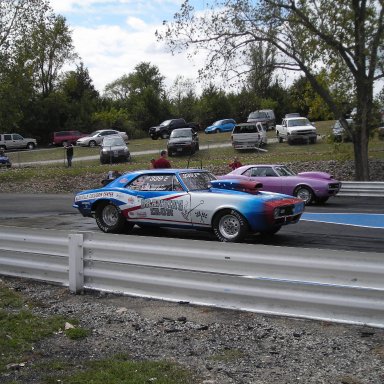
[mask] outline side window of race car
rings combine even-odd
[[[147,175],[142,175],[138,177],[126,186],[126,188],[134,190],[147,191],[173,191],[173,175],[165,174],[166,175],[156,174],[149,174]]]
[[[173,183],[172,181],[173,186],[172,190],[177,191],[183,191],[183,188],[180,183],[176,177],[177,176],[173,176]]]
[[[137,190],[141,190],[144,182],[145,182],[145,176],[139,176],[126,186],[127,189]]]
[[[264,168],[253,168],[251,172],[251,176],[254,177],[262,177],[266,176],[266,169]]]
[[[250,168],[246,170],[243,174],[244,176],[253,177],[257,176],[261,176],[260,170],[258,168],[254,167],[252,168]]]

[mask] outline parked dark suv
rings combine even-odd
[[[173,156],[177,154],[187,154],[191,155],[195,153],[199,148],[199,141],[198,134],[191,128],[180,128],[172,131],[169,139],[167,145],[168,155]]]
[[[188,123],[182,118],[173,119],[167,120],[163,122],[158,126],[156,126],[149,128],[149,134],[153,140],[160,138],[164,139],[168,138],[173,130],[175,129],[187,127],[195,129],[197,131],[199,128],[199,124],[195,123]]]

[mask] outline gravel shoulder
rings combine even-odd
[[[1,277],[3,282],[36,304],[32,311],[40,316],[62,315],[79,320],[79,326],[91,330],[90,335],[83,340],[70,340],[62,333],[58,333],[36,344],[21,369],[8,371],[0,377],[0,382],[7,383],[13,380],[24,383],[40,383],[41,377],[35,374],[34,365],[63,360],[81,370],[86,361],[108,358],[123,352],[136,360],[165,360],[177,362],[199,377],[197,383],[212,384],[270,384],[274,383],[285,384],[295,383],[312,384],[382,384],[384,380],[384,329],[263,315],[254,313],[190,305],[186,303],[176,303],[88,291],[80,295],[71,294],[66,287],[7,277]]]
[[[24,193],[72,193],[84,190],[101,187],[101,183],[102,179],[105,175],[86,173],[76,176],[59,174],[55,177],[35,180],[2,181],[1,186],[1,192],[6,193],[18,193],[21,191]],[[343,181],[349,181],[354,180],[354,165],[352,160],[344,161],[326,160],[328,161],[304,162],[294,162],[286,164],[296,173],[314,170],[319,171],[326,172],[334,176],[334,178]],[[370,176],[372,181],[384,181],[384,160],[375,159],[370,161]],[[205,168],[217,175],[222,175],[229,172],[228,166],[206,166]]]

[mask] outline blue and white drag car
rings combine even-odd
[[[98,227],[105,233],[120,233],[130,231],[135,224],[142,227],[155,226],[213,230],[219,241],[232,242],[240,241],[249,233],[274,234],[284,225],[298,222],[304,208],[304,202],[300,199],[291,196],[268,192],[260,192],[261,184],[254,181],[217,179],[210,172],[199,169],[160,169],[136,171],[122,175],[102,188],[80,192],[75,196],[74,205],[84,217],[95,217]]]

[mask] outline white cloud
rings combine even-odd
[[[143,30],[147,27],[146,23],[142,20],[136,17],[128,17],[126,22],[128,26],[132,28],[133,29],[139,30]]]
[[[64,0],[51,0],[51,4],[55,12],[63,15],[67,19],[67,23],[72,31],[73,43],[81,60],[89,71],[90,75],[97,90],[102,93],[106,85],[124,75],[131,73],[140,62],[147,62],[158,67],[160,72],[165,78],[166,85],[170,87],[179,75],[189,79],[197,79],[197,70],[203,66],[204,55],[195,55],[193,61],[189,60],[186,53],[180,54],[174,56],[168,52],[164,44],[156,40],[155,31],[163,28],[162,23],[164,19],[170,20],[180,7],[181,0]]]
[[[119,26],[98,26],[94,28],[76,27],[73,28],[73,41],[77,51],[88,70],[96,88],[102,92],[106,84],[110,83],[125,74],[133,72],[135,66],[142,62],[148,62],[158,67],[161,73],[166,79],[166,83],[169,87],[174,81],[179,74],[187,78],[196,78],[198,67],[192,62],[187,59],[186,54],[182,54],[174,56],[167,52],[161,44],[156,41],[155,34],[156,26],[142,28],[146,24],[137,19],[133,23],[136,29],[129,31]],[[202,65],[200,58],[200,65]]]

